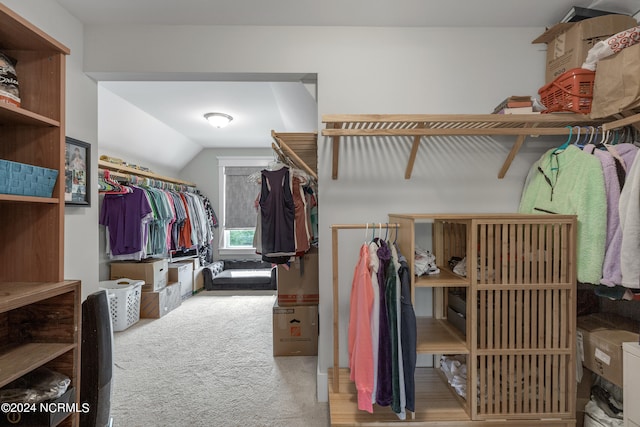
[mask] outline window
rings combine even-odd
[[[249,178],[253,174],[258,173],[268,165],[273,159],[268,157],[219,157],[219,170],[221,207],[222,217],[220,221],[222,225],[220,236],[220,251],[228,253],[256,253],[253,244],[257,215],[255,203],[260,191],[260,186]]]

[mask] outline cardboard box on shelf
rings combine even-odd
[[[565,72],[573,68],[580,68],[584,61],[590,48],[599,41],[619,32],[638,25],[634,18],[626,15],[611,14],[569,23],[560,23],[553,26],[535,39],[532,43],[547,43],[545,83],[546,85]]]
[[[151,292],[141,292],[140,313],[140,318],[159,318],[165,315],[181,305],[182,301],[179,283],[171,283],[159,291]]]
[[[318,336],[319,332],[318,305],[291,306],[280,307],[276,301],[273,307],[273,356],[310,356],[317,355],[318,349]]]
[[[177,282],[180,284],[181,292],[181,297],[185,299],[193,294],[193,264],[190,262],[175,262],[169,264],[169,271],[168,276],[169,282]]]
[[[621,387],[623,386],[623,357],[622,342],[639,342],[638,321],[607,313],[596,313],[578,317],[577,323],[578,341],[582,346],[584,357],[583,366],[613,383]]]
[[[144,280],[145,284],[141,287],[143,292],[151,292],[158,291],[167,286],[168,280],[168,263],[167,259],[162,259],[150,258],[145,260],[134,262],[122,261],[110,263],[110,280],[124,278]]]
[[[319,301],[318,259],[318,248],[311,248],[306,254],[301,257],[296,257],[295,262],[290,265],[288,269],[279,264],[277,268],[277,297],[279,306],[300,305],[317,305]]]

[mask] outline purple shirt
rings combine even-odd
[[[142,250],[143,238],[143,228],[142,219],[152,212],[148,199],[144,191],[133,186],[133,192],[124,194],[105,194],[101,209],[99,223],[104,226],[108,227],[110,248],[112,254],[116,255],[133,254]]]

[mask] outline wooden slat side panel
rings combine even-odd
[[[569,406],[570,397],[566,392],[568,385],[568,377],[561,372],[559,367],[569,362],[569,355],[539,355],[506,354],[496,355],[479,356],[478,365],[480,381],[478,385],[478,414],[481,419],[506,417],[524,414],[530,414],[532,418],[570,417]],[[505,365],[511,368],[508,370],[501,369]]]

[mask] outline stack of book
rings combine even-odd
[[[492,114],[530,114],[535,113],[533,109],[533,101],[530,96],[514,96],[516,95],[508,97],[496,106]]]

